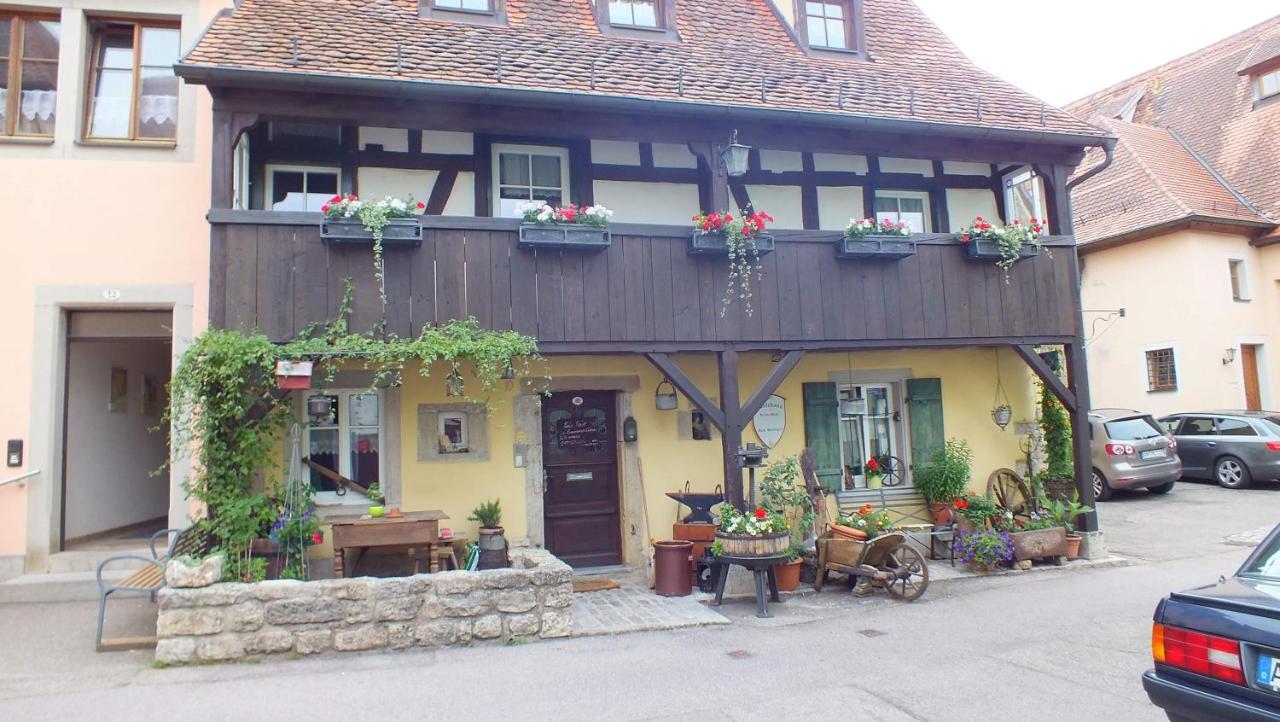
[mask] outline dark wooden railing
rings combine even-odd
[[[763,279],[752,278],[754,314],[747,316],[737,301],[720,316],[728,264],[723,258],[690,257],[686,252],[688,230],[677,226],[614,224],[611,248],[592,253],[518,249],[517,222],[503,219],[428,217],[421,247],[385,251],[387,328],[398,335],[413,335],[425,325],[473,315],[486,328],[512,329],[538,337],[545,351],[712,350],[730,343],[740,348],[862,348],[1008,342],[1059,343],[1073,339],[1078,306],[1074,246],[1069,236],[1047,239],[1051,252],[1015,264],[1007,281],[994,263],[967,262],[956,242],[943,235],[921,235],[918,254],[900,261],[877,262],[836,260],[833,247],[839,232],[777,231],[777,251],[763,257]],[[354,282],[352,324],[357,331],[372,327],[383,317],[369,247],[330,246],[319,241],[319,214],[212,211],[211,318],[214,326],[260,330],[277,341],[291,338],[310,323],[334,317],[348,277]]]

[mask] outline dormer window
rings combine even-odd
[[[506,23],[505,6],[507,0],[418,0],[420,15],[427,18],[442,20],[447,20],[489,25],[501,25]]]
[[[597,22],[602,32],[609,35],[645,40],[666,40],[675,41],[679,39],[675,27],[675,5],[678,0],[592,0]]]
[[[1270,72],[1264,73],[1255,77],[1254,83],[1255,93],[1255,100],[1262,100],[1280,96],[1280,68]]]
[[[862,0],[795,0],[794,16],[796,20],[794,28],[799,41],[809,50],[816,53],[831,52],[866,57],[862,31]]]
[[[434,4],[436,8],[479,12],[493,12],[491,0],[435,0]]]

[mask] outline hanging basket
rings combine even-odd
[[[1012,408],[1008,405],[1001,405],[991,410],[991,415],[994,422],[1002,431],[1008,426],[1012,419]]]
[[[655,391],[655,409],[662,411],[671,411],[677,409],[678,405],[678,398],[674,386],[664,378],[658,385]],[[662,390],[665,385],[668,390],[666,391]]]

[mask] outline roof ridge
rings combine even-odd
[[[1068,102],[1062,106],[1066,108],[1089,101],[1103,95],[1145,79],[1153,74],[1190,61],[1195,57],[1219,49],[1223,45],[1236,40],[1245,35],[1256,31],[1274,22],[1280,30],[1280,15],[1275,15],[1207,45],[1171,59],[1121,80]]]

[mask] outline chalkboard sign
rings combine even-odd
[[[564,450],[587,450],[599,447],[602,442],[602,429],[593,418],[569,418],[557,421],[557,446]]]

